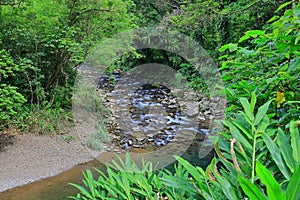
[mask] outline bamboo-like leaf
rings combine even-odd
[[[241,176],[238,176],[238,181],[246,195],[252,200],[261,200],[266,199],[266,198],[259,188],[252,183],[252,182],[245,178]]]
[[[291,140],[291,144],[293,151],[293,156],[297,164],[298,163],[300,162],[300,140],[299,131],[297,127],[297,123],[296,121],[292,121],[291,123],[290,121],[290,130]]]
[[[289,168],[292,173],[294,172],[294,170],[296,163],[293,157],[293,153],[292,148],[290,144],[290,139],[288,135],[285,135],[282,129],[278,128],[278,142],[279,148],[284,159],[286,163],[286,164]]]
[[[299,180],[300,174],[300,163],[298,163],[295,169],[295,171],[292,177],[286,191],[286,200],[299,200],[300,198],[300,178]]]
[[[87,170],[87,175],[90,191],[91,189],[92,195],[94,198],[95,196],[95,189],[94,178],[92,172],[89,170]]]
[[[281,189],[279,184],[268,170],[259,162],[257,162],[256,165],[256,172],[260,178],[261,182],[266,185],[268,198],[271,200],[283,200],[284,198],[284,194]]]
[[[254,135],[253,137],[251,130],[252,129],[250,129],[247,127],[245,125],[240,119],[235,119],[237,120],[232,120],[232,123],[241,130],[244,134],[249,140],[253,140]]]
[[[197,168],[192,165],[187,161],[180,157],[176,156],[175,155],[176,160],[183,166],[184,166],[185,169],[193,176],[194,180],[196,180],[198,184],[201,189],[207,191],[206,187],[202,182],[201,180],[203,180],[201,175],[198,171]]]
[[[269,125],[270,125],[270,121],[268,116],[266,115],[265,115],[260,122],[257,127],[257,131],[261,133],[264,133]]]
[[[290,1],[285,3],[284,3],[279,6],[279,7],[275,12],[275,13],[281,10],[285,7],[292,3],[293,2],[295,1]]]
[[[263,119],[267,112],[270,104],[272,102],[271,100],[265,103],[265,104],[258,108],[258,111],[255,117],[254,124],[254,125],[258,125],[262,119]]]
[[[217,176],[217,179],[220,184],[221,188],[222,191],[225,196],[230,200],[238,200],[238,199],[233,189],[232,188],[231,184],[225,179],[219,176]]]
[[[94,199],[91,195],[89,191],[88,191],[84,188],[81,186],[77,185],[73,183],[68,183],[71,185],[76,188],[84,195],[88,198],[90,199]]]
[[[243,97],[239,99],[241,103],[248,118],[252,121],[254,120],[254,116],[252,111],[251,113],[251,108],[249,103],[247,99]]]
[[[227,123],[229,127],[234,138],[242,144],[249,150],[251,151],[253,147],[252,146],[248,139],[249,138],[244,137],[244,135],[240,133],[239,129],[233,124],[231,122],[227,121]]]
[[[229,49],[230,44],[226,44],[222,46],[219,50],[220,52],[224,52],[225,50]]]
[[[264,134],[263,137],[264,140],[271,154],[274,161],[283,175],[284,175],[287,180],[290,180],[290,174],[283,159],[280,151],[276,144],[274,143],[268,135]]]
[[[251,113],[254,113],[254,110],[257,99],[255,92],[252,92],[252,95],[250,105],[250,109]]]

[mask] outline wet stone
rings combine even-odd
[[[111,108],[112,113],[106,117],[113,121],[111,125],[119,121],[120,125],[109,130],[112,137],[112,143],[119,146],[125,150],[129,150],[133,148],[143,148],[146,146],[155,149],[166,145],[170,142],[179,142],[182,146],[182,138],[189,138],[193,135],[199,135],[196,140],[201,140],[207,134],[199,126],[200,122],[211,117],[216,111],[209,107],[214,101],[214,109],[217,105],[218,99],[209,99],[203,96],[199,98],[194,92],[175,89],[171,90],[163,85],[155,84],[147,84],[140,86],[140,83],[136,82],[124,77],[115,88],[115,82],[121,78],[121,73],[113,73],[113,81],[111,76],[104,75],[99,78],[99,84],[109,88],[113,87],[113,91],[104,89],[99,91],[104,95],[107,101],[105,105]],[[185,131],[191,132],[185,135],[182,131],[185,128],[190,128]],[[136,88],[132,91],[127,91],[129,88]],[[220,115],[220,112],[216,112],[216,115]],[[199,104],[198,98],[202,101]],[[177,96],[183,99],[178,99]],[[199,121],[197,123],[192,121]],[[200,112],[198,104],[200,106]]]

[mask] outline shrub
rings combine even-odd
[[[25,97],[18,91],[18,87],[11,85],[9,80],[13,79],[16,75],[16,73],[22,70],[20,66],[15,64],[9,54],[4,50],[0,50],[0,82],[1,80],[0,89],[0,127],[7,125],[9,121],[10,123],[15,120],[17,116],[22,115],[22,107],[26,101]]]

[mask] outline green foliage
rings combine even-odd
[[[242,36],[243,32],[250,29],[260,29],[264,26],[266,21],[272,16],[277,7],[285,1],[271,1],[273,0],[257,1],[246,0],[238,1],[219,1],[208,0],[204,1],[184,1],[179,4],[177,9],[181,9],[181,12],[174,11],[169,20],[165,24],[176,28],[197,40],[205,49],[214,50],[223,45],[230,42],[237,42],[237,39]],[[211,54],[214,58],[217,54],[217,51],[211,51]]]
[[[1,80],[0,87],[0,128],[6,125],[10,122],[12,124],[21,113],[22,109],[22,107],[26,101],[24,97],[19,91],[18,87],[8,84],[11,82],[8,80],[13,80],[16,76],[19,71],[23,70],[21,66],[15,64],[11,57],[10,56],[5,50],[1,50],[0,53],[0,82]]]
[[[93,44],[110,35],[131,26],[131,22],[126,10],[126,4],[121,1],[114,1],[114,3],[107,1],[77,1],[73,0],[69,1],[37,1],[31,0],[20,4],[18,7],[9,7],[7,6],[2,8],[2,21],[1,25],[2,41],[2,48],[10,49],[11,53],[16,61],[26,58],[38,69],[40,85],[46,93],[46,99],[51,102],[58,87],[72,85],[76,74],[74,67],[83,62],[86,55]],[[34,75],[32,71],[27,71],[29,79]],[[101,29],[97,28],[101,25]]]
[[[223,46],[220,50],[227,53],[220,58],[223,62],[221,69],[226,86],[225,92],[231,105],[227,110],[227,116],[222,122],[224,128],[215,144],[215,148],[218,158],[214,158],[205,170],[192,164],[179,157],[175,157],[178,161],[173,174],[163,169],[156,173],[146,170],[138,170],[138,178],[136,172],[136,164],[131,162],[128,155],[124,163],[121,159],[120,164],[108,165],[107,175],[101,171],[98,180],[94,179],[90,171],[84,176],[86,188],[72,184],[81,191],[74,199],[188,199],[292,199],[300,199],[300,186],[299,182],[300,168],[299,100],[299,63],[299,25],[300,5],[293,1],[281,5],[276,12],[284,12],[282,17],[276,16],[268,20],[273,23],[262,30],[255,29],[247,31],[243,37],[236,43],[231,43]],[[224,11],[229,11],[236,6],[245,6],[232,16],[239,19],[234,22],[241,22],[253,14],[249,13],[254,7],[261,11],[260,3],[271,3],[271,1],[257,1],[252,3],[247,1],[239,1],[228,6],[226,2],[198,1],[192,6],[181,5],[185,10],[202,11],[198,14],[191,15],[191,22],[207,17],[210,11],[222,10],[217,14],[225,15]],[[182,26],[188,24],[184,19],[177,16],[178,24]],[[255,12],[257,19],[267,20],[268,15],[259,15]],[[188,65],[182,63],[182,70],[189,72]],[[209,31],[210,27],[206,25],[205,31],[213,34],[215,29]],[[239,18],[239,12],[248,11],[246,15]],[[205,13],[204,7],[207,11],[208,4],[212,9]],[[150,163],[144,163],[142,169],[150,165]],[[142,180],[146,185],[141,185],[138,180]],[[203,6],[203,10],[198,8],[194,5]],[[288,9],[291,4],[294,9]],[[217,42],[219,37],[212,40]],[[152,181],[159,184],[154,185]]]
[[[26,99],[18,92],[17,91],[17,87],[9,86],[5,84],[1,84],[0,87],[0,122],[1,120],[0,127],[8,124],[6,123],[10,122],[16,118],[19,114],[22,109],[22,105],[26,102]]]
[[[27,112],[27,116],[28,117],[24,118],[24,123],[22,128],[24,132],[29,132],[33,134],[46,134],[50,135],[61,134],[65,134],[71,131],[73,126],[73,122],[72,119],[71,114],[63,109],[55,108],[53,108],[49,106],[33,106],[27,109],[22,109]]]
[[[97,131],[93,133],[92,134],[91,136],[96,140],[98,140],[102,142],[108,142],[110,141],[110,137],[108,132],[107,131],[105,127],[105,124],[103,122],[99,122],[96,127]]]
[[[299,119],[299,105],[300,89],[299,85],[300,73],[300,59],[298,39],[299,37],[299,17],[300,3],[293,9],[287,9],[282,17],[275,16],[268,21],[273,22],[267,30],[251,30],[246,32],[244,36],[240,39],[238,44],[228,44],[223,46],[220,50],[228,53],[220,57],[223,62],[220,69],[223,73],[223,79],[226,84],[225,90],[230,106],[227,112],[233,112],[241,106],[238,102],[239,97],[243,97],[250,98],[254,90],[258,95],[258,106],[271,99],[276,99],[273,103],[272,109],[269,114],[277,117],[277,126],[282,126],[292,119]],[[250,43],[253,47],[243,46],[245,40]]]
[[[85,143],[85,144],[87,147],[97,151],[102,151],[103,149],[103,148],[102,144],[111,141],[110,135],[109,134],[106,128],[104,123],[99,119],[97,124],[95,128],[96,128],[96,131],[92,133],[86,138]]]
[[[251,102],[244,98],[239,99],[243,106],[243,110],[233,116],[226,119],[223,122],[227,131],[221,133],[221,137],[217,140],[215,149],[218,155],[218,159],[214,158],[209,166],[204,171],[201,167],[194,166],[180,157],[176,157],[179,164],[175,165],[175,172],[172,173],[166,170],[161,170],[154,174],[151,163],[143,163],[141,170],[127,155],[125,162],[120,159],[120,164],[113,161],[113,164],[107,166],[107,175],[103,172],[97,170],[100,175],[98,179],[94,179],[89,170],[84,176],[84,183],[88,188],[73,184],[71,184],[81,191],[76,197],[70,197],[76,199],[161,199],[165,197],[169,199],[245,199],[248,197],[251,199],[298,199],[300,194],[299,181],[299,157],[300,153],[299,148],[296,143],[299,141],[299,122],[291,121],[289,127],[289,132],[287,135],[281,128],[275,129],[270,126],[272,122],[267,115],[267,111],[270,105],[270,101],[261,106],[256,111],[256,96],[253,92]],[[216,167],[218,162],[222,162],[223,168]]]
[[[139,199],[162,199],[166,198],[171,200],[180,199],[194,199],[193,195],[188,193],[185,188],[164,187],[163,180],[165,176],[170,176],[171,172],[167,171],[155,173],[153,166],[150,162],[143,162],[142,167],[139,166],[131,160],[129,154],[126,154],[125,163],[120,157],[118,162],[114,161],[110,164],[107,165],[106,173],[96,169],[100,176],[95,180],[90,170],[87,170],[84,174],[84,182],[85,187],[70,183],[80,191],[80,193],[70,198],[79,200],[82,199]],[[188,172],[179,164],[175,169],[174,177],[178,177],[182,180],[188,181]]]
[[[299,132],[298,128],[299,122],[291,121],[290,126],[289,134],[285,134],[281,128],[274,130],[270,125],[269,120],[262,120],[259,124],[255,125],[256,119],[268,119],[266,112],[269,102],[259,108],[255,116],[251,110],[251,106],[245,106],[244,111],[237,114],[231,118],[223,121],[230,132],[223,133],[216,144],[216,151],[220,160],[225,168],[218,169],[216,165],[216,159],[213,159],[211,163],[204,172],[200,167],[196,167],[179,157],[177,159],[189,173],[194,178],[191,182],[180,185],[190,184],[190,193],[199,193],[204,199],[245,199],[248,197],[251,199],[298,199],[300,191],[299,184],[299,169],[300,164],[297,156],[300,152],[298,147],[295,146],[295,141],[299,136]],[[181,181],[170,177],[164,181],[168,187],[177,182]],[[244,105],[252,105],[248,101],[244,101]],[[253,120],[249,120],[249,116],[254,116]]]
[[[52,112],[62,113],[61,108],[67,111],[71,108],[71,99],[75,77],[77,73],[76,67],[83,62],[90,49],[103,39],[123,30],[134,27],[132,20],[132,15],[127,9],[133,5],[131,0],[106,1],[84,0],[49,0],[37,1],[39,0],[13,1],[6,0],[0,2],[0,41],[1,49],[0,53],[1,109],[1,124],[11,121],[12,117],[19,118],[20,124],[28,122],[31,130],[51,132],[57,130],[56,120],[58,117]],[[39,124],[34,117],[30,117],[27,121],[23,118],[36,112],[46,114]],[[39,112],[35,109],[42,109]],[[46,112],[46,108],[51,110]]]

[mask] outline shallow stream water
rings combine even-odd
[[[202,121],[195,116],[190,116],[184,107],[186,102],[178,102],[176,98],[170,95],[171,91],[169,88],[160,85],[156,86],[150,84],[140,85],[128,93],[128,88],[132,88],[139,84],[127,80],[125,84],[120,84],[111,93],[108,100],[113,103],[112,109],[114,117],[121,120],[117,126],[112,126],[109,132],[113,135],[112,142],[119,149],[132,152],[137,156],[154,151],[153,156],[155,152],[159,152],[161,148],[168,147],[176,149],[184,149],[182,157],[194,164],[204,168],[209,164],[214,152],[207,152],[204,157],[199,155],[199,151],[209,130],[209,121],[203,119]],[[68,199],[67,196],[76,194],[78,190],[67,184],[71,182],[82,185],[82,172],[86,170],[95,167],[105,171],[105,165],[97,159],[87,163],[76,166],[71,169],[56,176],[45,179],[0,193],[0,200],[59,200]],[[113,147],[110,152],[104,153],[100,156],[100,160],[110,160],[115,156]],[[163,166],[171,170],[173,164]],[[170,158],[173,152],[169,153]]]

